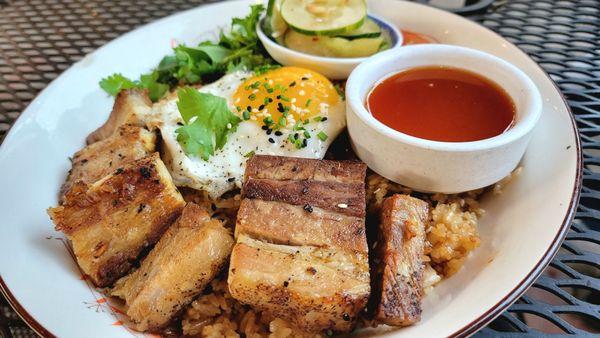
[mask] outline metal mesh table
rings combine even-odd
[[[496,0],[485,13],[471,14],[472,19],[497,32],[524,50],[547,71],[563,92],[576,118],[582,139],[584,162],[583,189],[576,219],[559,253],[530,290],[489,326],[478,332],[476,336],[540,336],[554,334],[593,336],[600,333],[600,93],[600,0]],[[84,0],[34,0],[26,1],[0,0],[0,143],[16,119],[38,92],[73,63],[110,40],[141,25],[176,12],[210,2],[205,0],[124,0],[116,1]],[[0,337],[30,337],[35,335],[18,317],[0,295]]]

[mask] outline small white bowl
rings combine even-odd
[[[347,112],[347,123],[352,145],[358,157],[377,173],[393,181],[423,192],[457,193],[481,188],[497,182],[515,169],[524,153],[532,132],[541,115],[542,101],[537,87],[521,70],[509,63],[490,54],[458,46],[432,44],[410,46],[383,52],[365,61],[352,72],[346,84]],[[414,137],[392,129],[374,118],[365,106],[366,99],[373,87],[383,79],[401,71],[416,67],[437,65],[454,67],[471,71],[490,79],[505,89],[516,105],[516,122],[509,130],[495,137],[473,142],[439,142]]]
[[[296,66],[311,69],[320,73],[330,79],[337,80],[346,79],[355,67],[369,57],[351,58],[342,58],[326,57],[308,54],[291,49],[279,44],[270,38],[263,32],[261,21],[257,25],[256,30],[260,40],[269,54],[278,62],[286,66]],[[401,47],[403,43],[403,38],[401,33],[396,26],[377,16],[369,14],[368,17],[378,23],[383,30],[387,31],[391,39],[391,45],[390,50]]]

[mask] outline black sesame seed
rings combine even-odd
[[[328,118],[326,117],[322,117],[321,120],[321,122],[327,121]]]
[[[350,317],[347,313],[344,313],[343,316],[342,315],[344,321],[350,321],[351,318]]]
[[[213,288],[212,285],[209,284],[203,291],[203,294],[206,295],[211,294],[213,292]]]
[[[308,77],[303,77],[301,78],[303,82],[304,81],[308,80]]]
[[[147,167],[141,167],[140,169],[140,173],[142,176],[142,177],[147,179],[150,178],[151,174],[150,169]]]
[[[288,287],[289,283],[288,281],[284,281],[283,285],[284,287]]]
[[[252,112],[252,107],[251,106],[247,106],[246,109],[246,110],[250,112],[251,110]]]
[[[305,204],[303,208],[306,211],[310,213],[314,212],[313,211],[313,207],[311,205],[307,204]]]
[[[227,179],[228,182],[232,182],[236,180],[235,179],[234,177],[231,177]]]
[[[282,132],[280,131],[275,131],[274,135],[275,134],[277,136],[282,136]]]
[[[269,138],[268,141],[273,144],[274,143],[275,143],[274,139],[273,138]]]
[[[117,175],[123,173],[124,171],[124,169],[123,168],[119,168],[115,171],[115,175],[116,173]]]
[[[296,84],[296,82],[294,81],[288,85],[290,86],[288,87],[294,87]]]
[[[271,135],[272,131],[272,129],[267,129],[266,133],[267,135]]]
[[[260,111],[264,109],[265,107],[265,105],[263,104],[259,106],[258,110]]]
[[[261,127],[261,129],[266,131],[267,130],[269,129],[268,126],[264,125]]]
[[[307,139],[303,139],[302,143],[302,147],[306,147],[307,145]]]

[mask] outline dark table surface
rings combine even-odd
[[[478,332],[476,336],[540,336],[560,334],[582,336],[597,336],[600,332],[600,92],[600,0],[497,0],[483,13],[470,13],[470,18],[497,32],[524,50],[546,70],[564,93],[577,120],[583,146],[584,166],[583,188],[576,218],[560,251],[550,265],[527,293],[489,326]],[[83,56],[118,36],[139,26],[165,16],[209,2],[205,0],[129,0],[111,1],[89,0],[32,0],[28,1],[0,0],[0,143],[18,116],[36,95],[52,80]],[[0,337],[30,337],[36,335],[19,318],[0,295]]]

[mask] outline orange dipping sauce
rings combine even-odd
[[[409,45],[422,44],[437,43],[437,40],[427,35],[410,31],[406,30],[402,30],[403,40],[403,44],[404,46]]]
[[[465,142],[482,140],[502,134],[512,126],[515,119],[516,107],[508,93],[496,83],[480,75],[462,69],[438,66],[414,68],[395,74],[376,85],[367,98],[367,108],[376,119],[389,127],[406,134],[428,140],[450,142]]]

